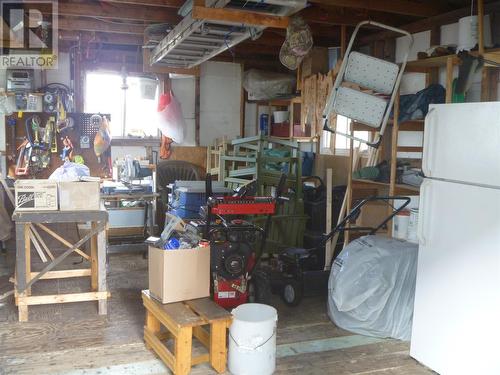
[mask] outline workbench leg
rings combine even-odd
[[[28,320],[28,307],[25,303],[24,298],[22,298],[26,295],[23,292],[18,298],[18,318],[19,322],[27,322]]]
[[[107,292],[106,275],[106,258],[107,254],[106,243],[106,236],[105,229],[102,229],[97,235],[97,254],[98,252],[97,261],[97,288],[99,292]],[[102,299],[98,301],[98,311],[99,315],[107,315],[107,299]]]
[[[149,236],[154,236],[154,226],[153,207],[153,201],[152,201],[148,203],[148,211],[149,229]]]
[[[28,313],[27,306],[19,304],[19,300],[25,293],[19,294],[18,292],[25,289],[27,283],[26,280],[27,277],[26,272],[26,262],[25,239],[25,223],[15,223],[16,235],[16,282],[15,286],[16,290],[18,306],[19,321],[27,321],[28,317]]]
[[[28,284],[31,279],[31,248],[30,229],[31,223],[30,225],[29,223],[24,225],[24,231],[25,254],[26,261],[25,259],[26,280],[26,284],[27,282]],[[31,287],[30,287],[26,290],[25,295],[28,295],[27,296],[31,295]]]
[[[91,269],[91,291],[98,291],[98,250],[97,252],[98,246],[98,235],[96,234],[91,237],[90,242]],[[91,226],[91,231],[94,231],[97,227],[97,223],[92,221]]]
[[[192,349],[192,327],[181,327],[175,339],[175,357],[174,374],[179,375],[188,375],[191,369]]]
[[[222,321],[220,322],[216,322],[211,324],[210,329],[210,363],[213,368],[219,373],[224,373],[226,369],[227,354],[226,345],[226,332],[227,322]]]
[[[155,316],[148,310],[146,310],[146,319],[145,324],[147,329],[156,336],[159,333],[161,328],[159,320],[157,320]],[[151,346],[147,343],[145,344],[147,349],[151,349]]]

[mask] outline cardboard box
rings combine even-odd
[[[199,247],[191,249],[165,250],[149,246],[149,290],[151,295],[162,303],[170,303],[210,296],[210,247]]]
[[[319,73],[328,73],[329,67],[328,48],[320,47],[314,47],[305,58],[302,62],[301,69],[301,78],[302,80],[314,74]]]
[[[366,204],[361,208],[361,212],[356,221],[356,226],[369,227],[376,227],[388,216],[389,212],[389,206],[383,202],[373,201]],[[380,231],[383,232],[383,230]]]
[[[40,179],[31,179],[29,180],[17,180],[15,183],[15,194],[16,210],[21,211],[45,210],[58,211],[58,201],[57,182],[55,181]]]
[[[59,202],[60,211],[90,210],[100,210],[100,182],[88,182],[78,181],[74,182],[66,181],[58,182]]]

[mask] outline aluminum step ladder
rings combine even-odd
[[[327,101],[323,114],[323,129],[366,144],[377,149],[382,140],[407,61],[409,53],[413,43],[413,38],[411,34],[403,30],[372,21],[363,21],[357,25],[350,40],[338,74]],[[401,64],[397,64],[352,50],[357,33],[361,27],[369,25],[399,33],[410,39]],[[346,133],[339,132],[328,126],[328,119],[331,113],[344,116],[352,120],[358,121],[378,131],[378,137],[370,142]]]
[[[184,4],[186,15],[180,23],[173,28],[154,48],[150,56],[150,65],[180,68],[192,68],[206,61],[249,38],[256,39],[260,36],[265,27],[225,21],[215,21],[192,19],[192,0]],[[223,8],[257,12],[264,14],[278,16],[290,16],[306,7],[308,0],[206,0],[204,6],[214,8]]]

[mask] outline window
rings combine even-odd
[[[321,139],[321,154],[345,155],[349,155],[350,139],[344,136],[326,131],[323,131]],[[350,119],[343,116],[337,115],[336,120],[336,130],[342,133],[349,133]],[[354,136],[361,139],[368,140],[369,132],[365,131],[355,131]],[[368,149],[368,146],[364,143],[354,141],[354,147],[360,147],[360,151],[364,151]]]
[[[158,91],[158,86],[154,80],[147,78],[132,76],[126,77],[126,85],[127,89],[123,89],[123,80],[121,75],[117,73],[89,72],[86,75],[85,100],[85,111],[91,113],[109,113],[111,116],[111,132],[114,137],[124,137],[129,135],[140,136],[158,136],[157,117],[156,111],[157,107]]]

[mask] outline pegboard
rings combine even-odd
[[[41,127],[45,127],[49,117],[53,117],[55,113],[35,112],[24,112],[20,114],[16,113],[9,116],[5,116],[5,132],[8,174],[12,177],[17,179],[34,178],[48,178],[54,170],[63,164],[60,154],[63,148],[62,137],[67,136],[71,139],[73,146],[73,154],[82,156],[89,169],[92,176],[107,177],[109,173],[109,166],[106,161],[110,158],[111,152],[111,146],[101,157],[101,164],[98,160],[94,152],[93,141],[98,128],[90,125],[90,118],[94,113],[68,113],[68,117],[73,118],[74,124],[71,129],[67,129],[57,135],[57,153],[51,153],[49,166],[34,175],[20,176],[15,176],[15,168],[17,160],[17,147],[22,143],[26,136],[25,121],[34,116],[38,116],[41,121]],[[80,148],[80,136],[87,135],[90,139],[90,144],[88,148]],[[12,126],[7,124],[15,122],[15,134],[12,133]],[[99,114],[105,116],[110,120],[110,114]]]
[[[90,118],[95,114],[89,113],[72,113],[71,116],[74,120],[78,127],[80,131],[80,135],[86,135],[92,137],[96,134],[98,130],[98,126],[91,124]],[[100,116],[105,117],[110,121],[112,120],[110,114],[99,114]]]

